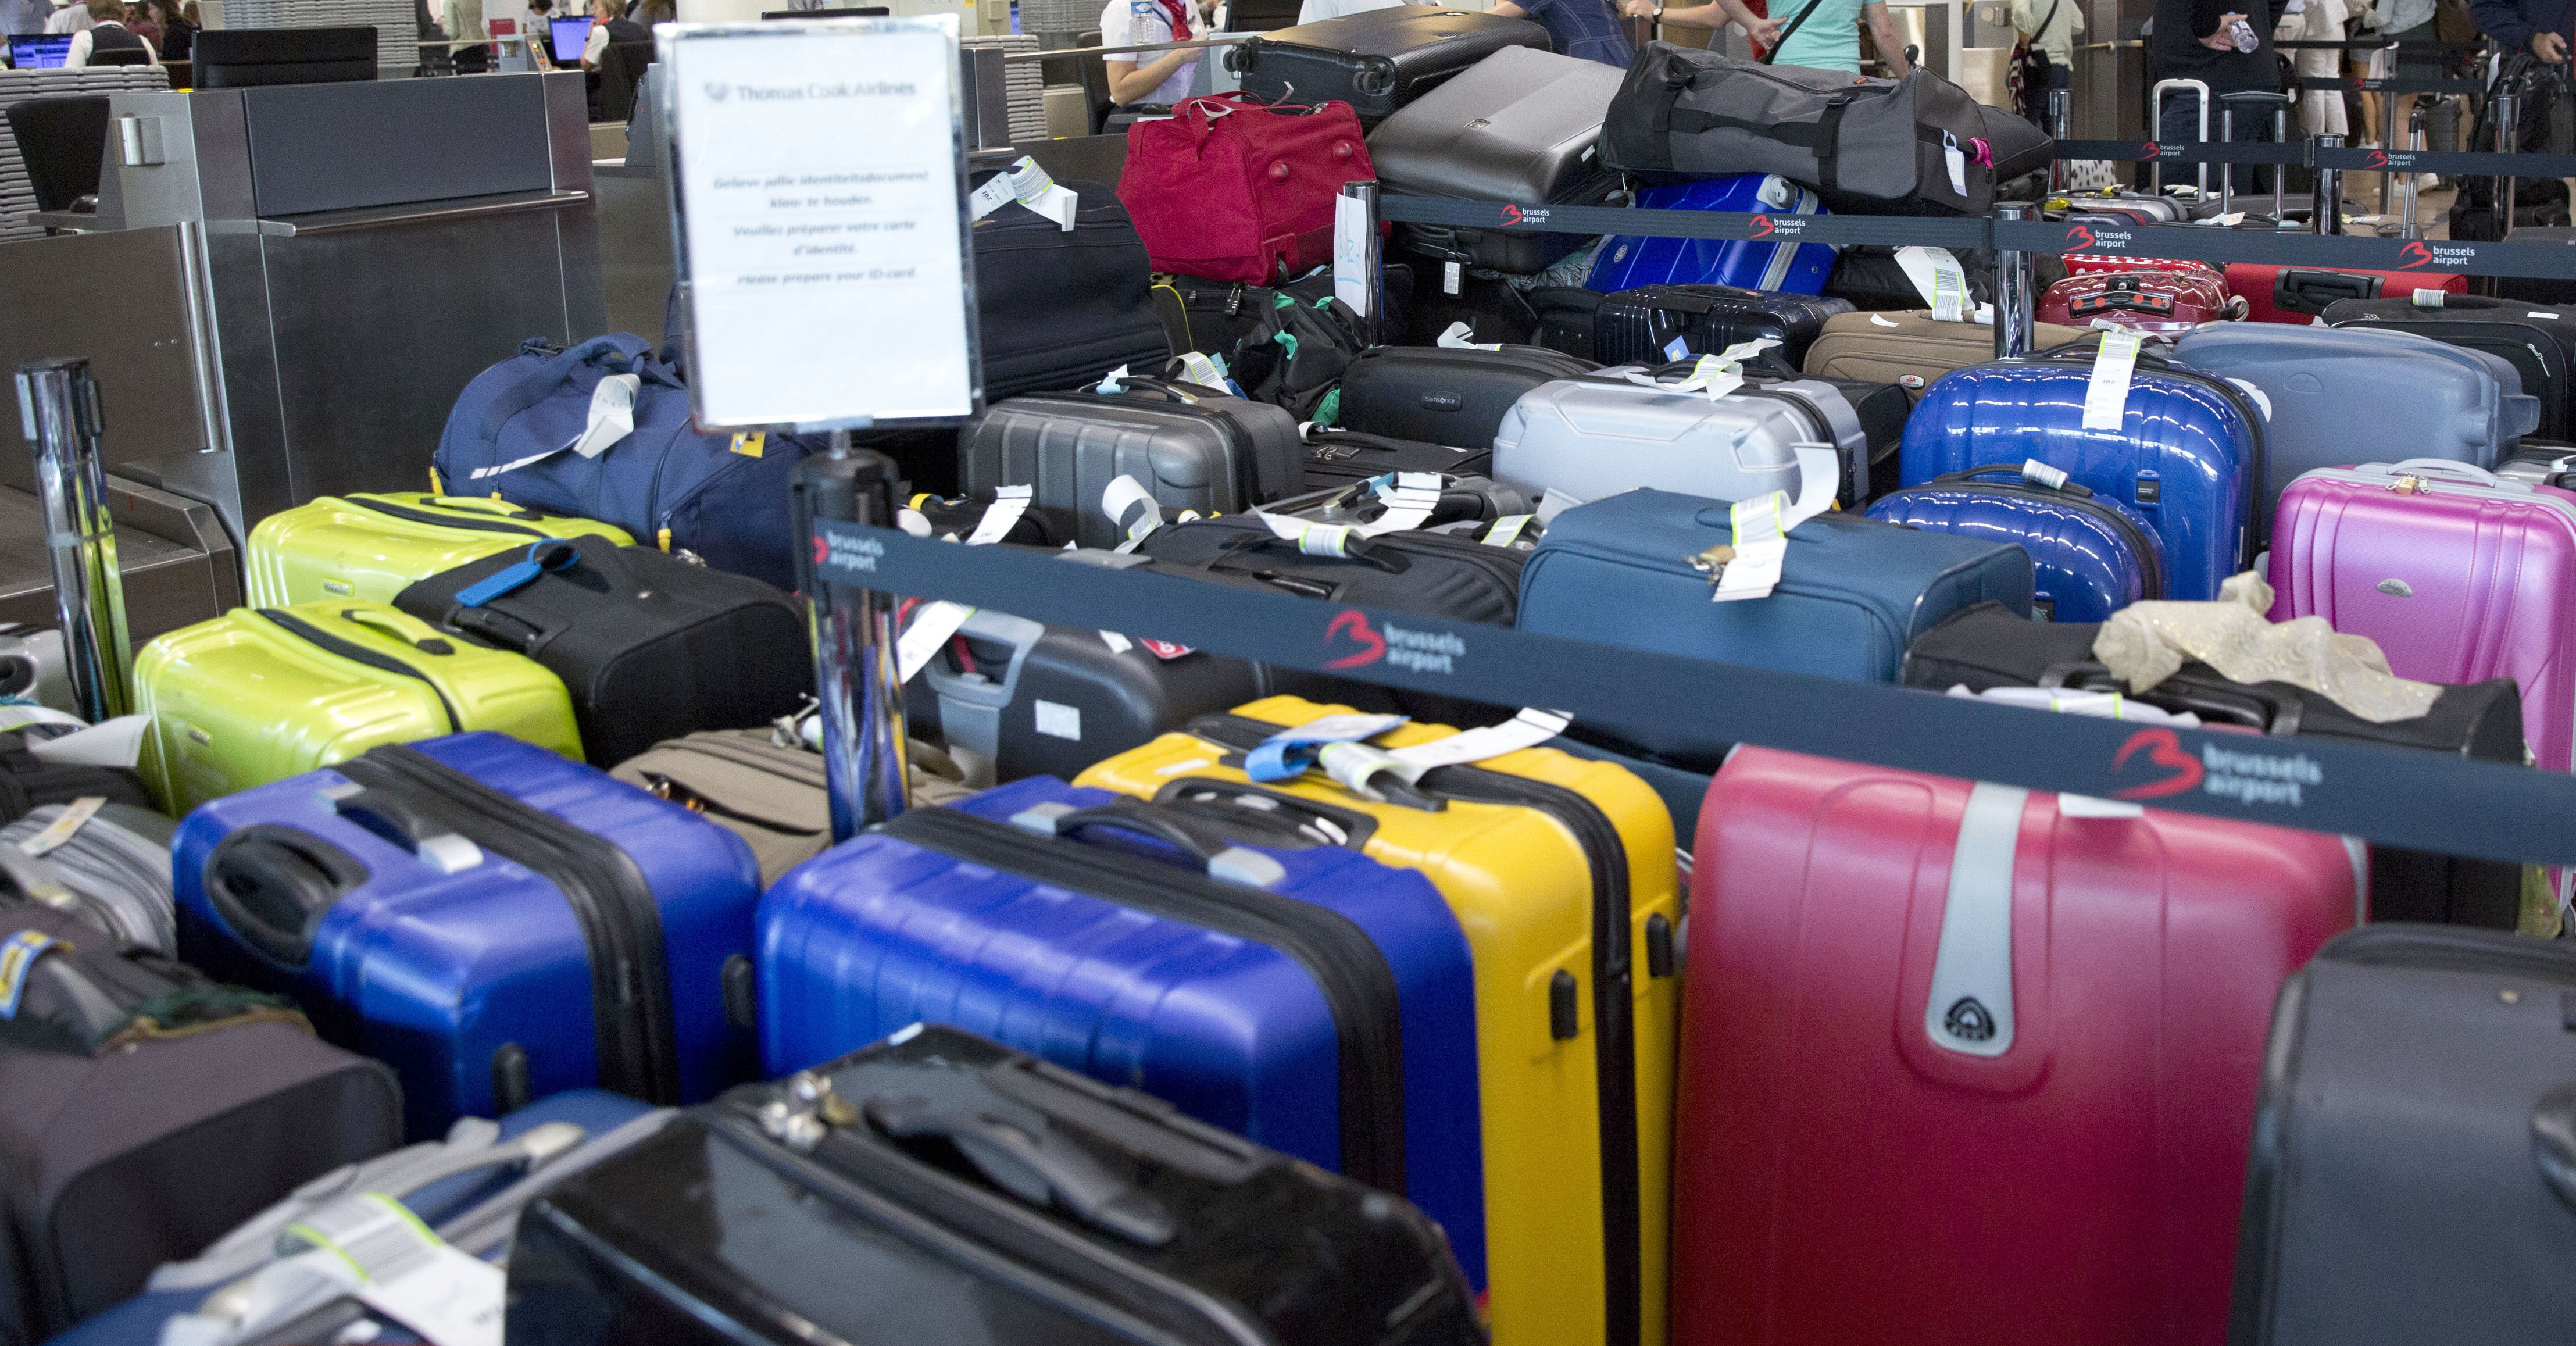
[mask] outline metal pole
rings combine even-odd
[[[61,632],[75,706],[82,717],[94,723],[128,713],[131,705],[131,652],[112,517],[108,508],[98,444],[103,425],[97,388],[86,359],[58,357],[31,361],[18,370],[17,385],[24,437],[32,443]]]
[[[2420,200],[2420,174],[2410,170],[2405,176],[2404,191],[2406,215],[2401,232],[2401,239],[2419,239],[2422,235]],[[2421,153],[2427,148],[2426,131],[2430,101],[2435,95],[2418,95],[2409,115],[2408,146],[2410,151]]]
[[[2274,205],[2272,220],[2275,228],[2283,227],[2286,207],[2285,194],[2285,182],[2287,165],[2276,163],[2271,166]],[[2275,147],[2286,147],[2290,142],[2287,135],[2290,102],[2286,100],[2275,108]]]
[[[1341,195],[1356,200],[1365,220],[1363,262],[1366,302],[1362,332],[1369,345],[1377,345],[1382,339],[1381,320],[1385,305],[1383,282],[1382,238],[1379,221],[1379,184],[1375,181],[1352,181],[1342,184]]]
[[[2071,116],[2071,89],[2051,88],[2048,92],[2047,112],[2051,137],[2061,141],[2070,138]],[[2062,194],[2068,185],[2067,170],[2063,159],[2052,159],[2049,180],[2051,195]]]
[[[2232,186],[2234,163],[2220,164],[2221,197],[2220,214],[2225,216],[2232,208]],[[2222,105],[2221,112],[2222,142],[2233,146],[2233,105]]]
[[[2500,155],[2519,152],[2519,94],[2511,80],[2502,83],[2493,101],[2496,129],[2494,151]],[[2493,198],[2497,211],[2499,239],[2507,237],[2511,232],[2515,206],[2515,177],[2509,173],[2494,178]]]
[[[894,522],[897,465],[884,455],[853,450],[849,430],[832,431],[829,454],[799,463],[790,482],[800,581],[809,605],[832,832],[836,843],[896,816],[909,806],[907,732],[897,661],[894,597],[883,592],[834,583],[815,559],[811,538],[820,519],[889,527]]]
[[[2382,143],[2392,150],[2398,145],[2399,137],[2395,111],[2398,97],[2394,92],[2382,91],[2380,95],[2381,105]],[[2394,209],[2396,197],[2394,170],[2381,174],[2379,209],[2382,216]]]
[[[2028,255],[2014,248],[1998,248],[1996,255],[1994,313],[1995,352],[1999,360],[2031,355],[2034,348],[2035,279]],[[2036,210],[2028,204],[2006,204],[1997,206],[1998,219],[2007,223],[2036,219]]]
[[[2340,171],[2327,166],[2321,162],[2315,171],[2311,229],[2316,235],[2340,235]],[[2319,149],[2332,149],[2341,146],[2344,136],[2328,133],[2317,136],[2314,141]]]

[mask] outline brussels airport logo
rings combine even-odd
[[[2426,244],[2420,241],[2407,241],[2400,250],[2400,270],[2413,269],[2429,265],[2435,260],[2432,252]]]
[[[2175,733],[2170,728],[2140,729],[2124,743],[2114,758],[2113,771],[2116,775],[2124,771],[2132,758],[2143,752],[2148,763],[2170,773],[2161,779],[2115,791],[2113,797],[2124,800],[2140,800],[2165,797],[2189,791],[2204,782],[2205,770],[2201,763],[2184,752]]]
[[[1544,227],[1548,222],[1550,213],[1547,207],[1535,206],[1524,208],[1516,204],[1504,203],[1499,214],[1500,223],[1506,227],[1525,223],[1534,227]]]
[[[1764,214],[1755,214],[1751,220],[1752,232],[1747,238],[1757,240],[1772,237],[1775,231],[1775,224],[1771,216]]]
[[[2372,170],[2389,168],[2390,162],[2387,153],[2383,150],[2374,148],[2368,151],[2365,162],[2365,167]]]
[[[1409,630],[1387,622],[1382,631],[1371,626],[1367,614],[1352,608],[1336,613],[1325,629],[1326,651],[1348,650],[1322,665],[1327,670],[1351,669],[1381,662],[1418,673],[1454,673],[1456,661],[1467,653],[1463,640],[1450,633]]]
[[[2066,248],[2070,250],[2087,250],[2096,246],[2096,237],[2090,226],[2080,223],[2069,226],[2065,243]]]
[[[1385,639],[1370,626],[1365,613],[1357,610],[1344,610],[1333,617],[1326,627],[1325,638],[1328,651],[1340,645],[1350,645],[1355,651],[1330,660],[1323,666],[1330,670],[1348,669],[1374,663],[1384,656],[1386,649]]]
[[[2196,790],[2249,804],[2274,804],[2302,807],[2304,788],[2323,783],[2323,771],[2304,755],[2283,756],[2204,745],[2197,758],[2184,750],[2172,728],[2148,727],[2133,733],[2115,755],[2112,767],[2115,777],[2129,771],[2132,758],[2143,758],[2142,766],[2163,772],[2159,778],[2113,791],[2112,798],[2135,801],[2165,798]]]
[[[2141,160],[2152,160],[2162,156],[2162,146],[2155,142],[2146,142],[2141,145],[2140,154]]]
[[[2477,249],[2472,246],[2453,246],[2445,242],[2407,241],[2399,251],[2400,263],[2396,270],[2409,270],[2425,268],[2466,269],[2477,261]]]

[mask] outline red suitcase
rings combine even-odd
[[[2061,258],[2070,275],[2093,273],[2144,270],[2185,271],[2196,269],[2207,270],[2215,274],[2217,269],[2204,262],[2180,259],[2152,258],[2117,254],[2067,253]]]
[[[2173,271],[2145,270],[2099,271],[2072,274],[2050,285],[2039,298],[2037,321],[2081,328],[2105,321],[2145,333],[2179,334],[2205,322],[2242,316],[2244,304],[2229,297],[2218,274],[2204,267]]]
[[[2356,917],[2360,848],[2328,836],[2150,810],[2137,817],[2065,817],[2056,796],[1744,746],[1718,772],[1701,812],[1691,896],[1675,1139],[1673,1340],[1679,1346],[2021,1346],[2223,1346],[2241,1193],[2271,1011],[2280,983]],[[2191,762],[2140,726],[2140,766]]]
[[[1243,96],[1208,96],[1185,100],[1170,118],[1136,122],[1128,127],[1128,152],[1118,191],[1148,249],[1154,271],[1267,286],[1330,262],[1336,198],[1344,181],[1374,179],[1375,172],[1358,119],[1347,103],[1273,107]]]
[[[2225,268],[2225,284],[2230,294],[2246,301],[2250,320],[2305,325],[2317,324],[2326,305],[2341,299],[2403,298],[2418,290],[2436,290],[2448,294],[2465,293],[2466,275],[2299,267],[2229,263]]]

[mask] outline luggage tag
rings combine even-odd
[[[1399,714],[1342,713],[1328,716],[1275,733],[1247,753],[1243,770],[1249,778],[1260,783],[1294,777],[1316,762],[1325,745],[1354,742],[1381,734],[1406,722],[1409,717]]]
[[[1350,538],[1361,535],[1360,530],[1352,526],[1329,524],[1261,512],[1261,516],[1276,537],[1296,543],[1300,553],[1348,559]]]
[[[2141,341],[2137,333],[2124,330],[2107,330],[2100,344],[2087,388],[2081,424],[2083,429],[2117,431],[2123,427],[2126,402]]]
[[[2054,712],[2137,722],[2198,727],[2203,723],[2195,713],[2172,713],[2115,692],[2019,687],[1997,687],[1973,694],[1961,683],[1948,690],[1948,695]],[[2059,795],[2059,815],[2074,818],[2136,818],[2145,810],[2139,803],[2063,793]]]
[[[1831,505],[1840,465],[1833,447],[1802,443],[1794,447],[1801,474],[1800,494],[1794,503],[1783,490],[1730,505],[1731,539],[1689,558],[1691,566],[1710,577],[1713,603],[1767,597],[1780,581],[1785,555],[1787,534],[1799,524],[1825,511]]]
[[[351,1292],[360,1302],[413,1330],[434,1346],[502,1346],[506,1282],[503,1270],[463,1252],[442,1240],[393,1197],[371,1192],[325,1206],[286,1231],[337,1257],[356,1276]]]
[[[1236,387],[1222,357],[1194,351],[1179,355],[1187,381],[1202,386],[1232,389]]]
[[[523,587],[546,572],[565,570],[580,560],[579,552],[569,540],[549,539],[532,544],[522,560],[458,592],[455,602],[462,607],[479,607]]]
[[[1080,200],[1075,192],[1055,184],[1051,177],[1028,156],[1022,156],[1007,170],[996,176],[969,195],[970,218],[978,220],[1011,200],[1057,223],[1061,231],[1073,231]]]
[[[1130,552],[1163,523],[1160,506],[1151,493],[1131,476],[1121,474],[1102,491],[1101,509],[1114,526],[1123,526],[1124,538],[1113,550],[1122,553]],[[1139,506],[1143,507],[1132,523],[1122,525],[1121,521]]]
[[[139,761],[143,740],[153,720],[149,715],[129,715],[114,718],[61,737],[29,744],[30,755],[50,764],[134,768]]]
[[[2445,291],[2438,289],[2418,288],[2412,291],[2410,301],[2413,307],[2428,308],[2440,308],[2445,306]]]
[[[1511,547],[1526,529],[1537,517],[1533,514],[1515,514],[1498,518],[1487,532],[1482,545]]]
[[[42,830],[18,844],[18,849],[27,856],[40,857],[67,842],[107,802],[103,796],[84,796],[76,799]]]
[[[1376,802],[1388,802],[1369,782],[1378,775],[1391,775],[1410,786],[1418,786],[1422,775],[1435,768],[1483,761],[1539,745],[1563,732],[1573,718],[1563,713],[1526,707],[1504,724],[1469,729],[1437,740],[1386,751],[1357,740],[1325,744],[1316,761],[1336,783],[1357,796]]]
[[[52,949],[73,947],[39,931],[21,929],[0,943],[0,1020],[14,1020],[20,1008],[31,970],[38,959]]]
[[[1414,529],[1426,522],[1439,503],[1441,496],[1441,476],[1436,473],[1403,472],[1382,476],[1369,483],[1375,494],[1386,502],[1386,510],[1378,519],[1355,528],[1359,536],[1372,537],[1382,533]]]
[[[934,530],[926,516],[916,509],[907,506],[898,509],[896,513],[896,526],[909,536],[926,539],[932,537]]]
[[[1648,383],[1665,390],[1683,392],[1704,391],[1712,402],[1717,401],[1746,383],[1741,361],[1781,344],[1773,339],[1758,339],[1753,341],[1732,344],[1718,354],[1701,356],[1694,364],[1692,372],[1676,384],[1664,384],[1653,380],[1651,376],[1643,376]]]
[[[1963,197],[1968,195],[1966,175],[1967,155],[1958,142],[1954,134],[1944,131],[1942,137],[1945,166],[1955,195]]]
[[[897,642],[898,681],[907,684],[978,609],[946,600],[937,600],[919,607]]]
[[[1903,272],[1926,300],[1936,321],[1957,322],[1967,319],[1967,288],[1963,270],[1952,253],[1945,249],[1921,246],[1906,246],[1898,249],[1895,256]]]
[[[2021,475],[2027,484],[2054,491],[2063,489],[2070,478],[2068,474],[2034,458],[2025,460],[2021,468]]]
[[[1580,505],[1586,502],[1552,485],[1546,489],[1536,507],[1534,514],[1535,520],[1543,526],[1552,525],[1555,518],[1566,510]]]
[[[1455,321],[1439,335],[1435,344],[1441,347],[1457,349],[1476,349],[1500,351],[1503,343],[1480,343],[1472,341],[1473,327],[1469,322]]]
[[[472,470],[467,479],[478,480],[512,472],[569,451],[594,459],[632,432],[635,400],[640,388],[640,375],[616,374],[604,378],[595,386],[583,431],[562,446],[505,463]]]
[[[965,539],[966,545],[986,545],[999,542],[1024,515],[1033,501],[1033,488],[1028,485],[998,487],[996,501],[989,507],[975,528]]]

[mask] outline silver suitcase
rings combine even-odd
[[[1797,496],[1801,483],[1794,449],[1801,444],[1834,447],[1843,471],[1836,498],[1853,509],[1869,497],[1869,448],[1860,420],[1840,389],[1807,378],[1749,383],[1713,401],[1703,392],[1674,390],[1682,365],[1656,371],[1630,366],[1542,385],[1521,397],[1503,417],[1493,448],[1493,476],[1535,498],[1551,489],[1585,502],[1645,487],[1728,502],[1756,498],[1778,489]]]
[[[20,848],[63,814],[65,805],[42,805],[0,831],[0,860],[10,868],[13,883],[40,901],[63,908],[125,944],[149,949],[166,957],[176,957],[171,842],[176,824],[163,815],[126,804],[106,803],[63,842],[40,857],[26,856]]]
[[[1113,547],[1123,536],[1102,508],[1103,493],[1117,477],[1130,477],[1149,492],[1167,520],[1184,511],[1235,513],[1302,490],[1304,449],[1294,417],[1282,408],[1191,386],[1130,379],[1128,393],[1111,397],[1082,392],[1037,394],[1009,399],[991,407],[960,434],[963,483],[968,495],[989,501],[1002,486],[1033,486],[1033,510],[1043,517],[1052,535],[1090,547]]]

